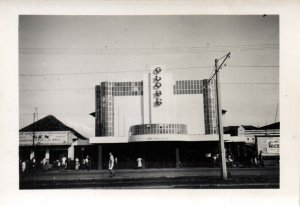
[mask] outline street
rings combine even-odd
[[[220,179],[220,168],[183,168],[179,169],[152,169],[130,170],[115,170],[116,175],[111,178],[107,170],[76,171],[72,170],[68,171],[49,171],[41,174],[27,175],[20,178],[20,189],[43,189],[74,188],[96,188],[119,189],[129,188],[136,189],[156,189],[189,188],[270,188],[279,188],[279,168],[232,168],[228,169],[229,177],[227,181]]]

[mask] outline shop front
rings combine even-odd
[[[266,136],[256,136],[256,148],[257,156],[261,156],[263,162],[263,166],[279,166],[280,156],[280,137],[276,135],[277,136],[264,135]]]
[[[73,143],[75,138],[77,139],[72,132],[68,131],[43,131],[39,132],[19,132],[19,156],[20,160],[30,160],[35,158],[37,162],[41,161],[45,158],[47,162],[50,166],[56,161],[61,159],[64,156],[73,160],[74,158],[74,147]]]
[[[192,167],[213,167],[213,156],[219,153],[218,135],[192,135],[164,134],[148,135],[134,135],[125,141],[125,138],[111,137],[102,138],[100,137],[91,137],[89,142],[97,146],[98,155],[94,154],[98,159],[98,169],[106,169],[108,165],[109,153],[112,152],[117,159],[117,164],[119,169],[133,169],[138,167],[138,159],[142,158],[142,168],[178,168],[183,167],[187,168]],[[233,138],[228,135],[225,135],[225,143],[227,154],[231,156],[235,161],[239,161],[241,165],[247,165],[248,163],[247,155],[245,148],[245,141],[242,139]]]

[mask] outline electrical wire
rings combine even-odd
[[[150,70],[120,70],[118,71],[112,71],[94,72],[90,72],[72,73],[57,73],[39,74],[21,74],[18,76],[22,77],[26,77],[45,76],[64,76],[71,75],[69,76],[82,75],[90,75],[99,74],[118,73],[129,73],[142,72],[146,72]],[[228,65],[225,67],[230,68],[275,68],[280,66],[268,66],[266,65],[262,66],[248,65],[232,66]],[[195,67],[170,68],[164,69],[167,70],[180,70],[199,69],[208,69],[212,67],[213,66],[193,66]],[[214,67],[213,67],[212,72],[213,74],[214,69]],[[210,75],[211,77],[212,75],[212,74]]]
[[[206,47],[208,46],[188,47],[178,47],[144,48],[99,48],[101,49],[93,48],[19,48],[19,54],[30,54],[51,55],[107,55],[136,54],[143,54],[166,53],[172,54],[181,53],[197,53],[220,52],[228,52],[228,50],[237,51],[258,51],[271,50],[275,50],[279,49],[278,44],[255,44],[251,45],[232,45],[212,46]]]
[[[35,92],[58,91],[70,91],[87,90],[93,90],[96,88],[88,87],[86,88],[69,88],[61,89],[63,88],[51,89],[28,89],[18,90],[21,92]],[[224,84],[241,85],[278,85],[281,83],[276,82],[272,83],[272,82],[265,83],[259,82],[222,82],[219,84]]]

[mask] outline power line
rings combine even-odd
[[[35,51],[33,50],[40,51],[50,51],[52,52],[56,50],[59,51],[110,51],[120,51],[124,52],[128,51],[147,50],[178,50],[183,49],[181,50],[192,49],[201,49],[222,48],[229,48],[227,47],[234,48],[248,48],[255,49],[257,48],[262,49],[275,48],[279,48],[279,44],[246,44],[244,45],[217,45],[201,46],[181,47],[155,47],[157,48],[151,47],[142,47],[116,48],[112,48],[114,47],[108,48],[76,48],[56,47],[49,48],[45,47],[26,47],[20,48],[20,51],[31,51],[29,50]]]
[[[234,65],[230,66],[232,65],[227,65],[228,68],[232,67],[233,68],[275,68],[280,66],[273,65],[275,66],[262,65],[264,66],[253,65],[253,66],[250,65],[246,66],[248,65],[241,66],[243,65],[239,66],[238,65]]]
[[[279,49],[278,44],[255,44],[251,45],[234,45],[212,46],[185,47],[178,47],[144,48],[99,48],[101,49],[93,48],[19,48],[19,54],[29,54],[52,55],[68,55],[72,54],[77,55],[103,55],[124,54],[135,54],[133,53],[142,54],[165,53],[173,54],[174,53],[196,53],[219,52],[228,52],[228,50],[235,51],[256,51],[271,50],[275,50]]]
[[[67,88],[63,89],[65,88],[60,89],[62,88],[57,89],[59,88],[55,89],[30,89],[18,90],[24,92],[29,92],[33,91],[31,92],[40,91],[76,91],[83,90],[87,90],[96,89],[94,88],[91,87],[87,88]]]
[[[59,88],[55,89],[28,89],[18,90],[21,92],[39,92],[56,91],[71,91],[88,90],[93,90],[96,88],[92,87],[88,87],[86,88],[67,88],[63,89]],[[222,82],[219,84],[224,84],[241,85],[277,85],[280,83],[274,82],[275,83],[270,82],[266,83],[258,82]]]
[[[190,48],[194,49],[201,48],[209,48],[228,47],[270,47],[279,47],[279,44],[275,43],[269,44],[260,43],[256,44],[250,44],[232,45],[218,45],[200,46],[181,47],[180,46],[170,47],[135,47],[115,48],[111,47],[101,48],[75,48],[57,47],[48,48],[46,47],[25,47],[19,49],[70,49],[89,50],[123,50],[142,49],[185,49]]]
[[[51,76],[62,75],[60,76],[69,75],[81,75],[98,74],[115,73],[128,73],[143,72],[147,72],[150,70],[121,70],[117,71],[112,71],[94,72],[90,72],[72,73],[57,73],[39,74],[21,74],[18,76]],[[193,67],[175,68],[168,68],[164,70],[178,70],[182,69],[186,70],[191,69],[204,69],[212,67],[210,66],[196,66],[198,67]]]
[[[271,85],[275,84],[277,85],[280,83],[275,82],[277,83],[266,83],[254,82],[250,82],[246,83],[248,82],[235,83],[225,82],[221,82],[221,84],[232,84],[243,85],[244,84],[245,85],[250,84],[265,85]]]
[[[71,73],[57,73],[39,74],[21,74],[18,76],[25,77],[44,76],[64,76],[71,75],[69,76],[76,75],[84,75],[99,74],[118,73],[129,73],[142,72],[146,72],[150,70],[120,70],[118,71],[112,71],[94,72],[89,72]],[[270,66],[266,65],[260,66],[252,65],[242,65],[238,66],[236,65],[230,66],[229,64],[228,68],[275,68],[280,66]],[[196,66],[194,67],[170,68],[164,69],[167,70],[180,70],[199,69],[208,69],[212,67],[213,66]]]
[[[50,112],[52,113],[50,114],[57,114],[62,115],[62,114],[67,115],[79,115],[77,116],[81,115],[85,115],[86,117],[87,113],[72,113],[58,112]],[[32,113],[26,112],[21,112],[18,114],[23,115],[30,115],[31,117]],[[39,113],[39,114],[43,116],[48,115],[49,115],[50,113]]]

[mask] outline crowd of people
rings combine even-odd
[[[247,162],[243,162],[244,165],[245,163],[245,166],[256,167],[264,167],[264,160],[262,155],[262,151],[261,150],[258,156],[254,155],[251,155],[248,159],[250,160]],[[229,167],[239,167],[243,166],[240,162],[235,160],[233,155],[231,154],[227,154],[225,155],[226,165]],[[221,158],[219,154],[214,154],[212,157],[212,167],[216,167],[219,166],[220,162],[220,158]]]
[[[70,170],[85,170],[89,171],[91,168],[91,160],[89,156],[87,156],[84,158],[80,159],[76,156],[74,160],[72,160],[64,155],[52,163],[51,168],[53,169],[57,169],[61,171]],[[42,172],[47,171],[50,167],[49,160],[45,158],[39,161],[34,158],[28,160],[20,160],[20,174],[33,173]],[[115,176],[114,169],[118,169],[118,160],[116,156],[115,158],[111,152],[109,154],[108,166],[109,176],[111,177]],[[264,161],[262,156],[262,152],[261,150],[257,158],[254,154],[251,158],[251,166],[256,167],[264,167]],[[232,154],[226,154],[226,165],[229,167],[239,167],[242,165],[235,160]],[[217,153],[213,155],[208,155],[207,157],[211,158],[211,167],[218,167],[220,164],[220,155]],[[143,168],[142,158],[138,157],[136,161],[137,161],[137,169]]]
[[[41,159],[43,160],[38,161],[34,158],[33,158],[29,160],[28,159],[26,160],[27,159],[20,160],[20,170],[21,174],[31,173],[42,172],[43,172],[49,169],[49,165],[47,159],[45,158]]]
[[[89,171],[91,168],[91,160],[89,156],[85,156],[87,157],[81,159],[81,160],[77,157],[76,156],[74,160],[71,160],[69,157],[68,160],[65,156],[60,159],[61,160],[57,159],[53,164],[54,168],[62,170],[85,170]]]
[[[91,160],[89,156],[85,156],[87,157],[81,159],[81,160],[77,157],[73,160],[70,159],[72,158],[68,158],[64,155],[58,159],[53,162],[52,161],[51,167],[48,159],[44,158],[42,160],[38,161],[34,157],[29,160],[24,159],[20,160],[20,172],[21,174],[32,173],[37,173],[44,172],[50,169],[56,169],[61,171],[70,170],[85,170],[89,171],[91,168]]]

